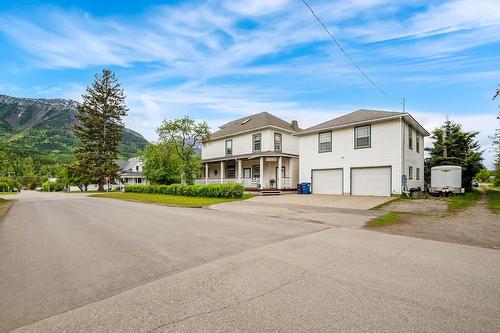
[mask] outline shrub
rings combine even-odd
[[[18,183],[15,179],[8,177],[0,177],[0,192],[6,192],[10,190],[17,189],[21,186],[19,182]]]
[[[493,186],[498,187],[500,187],[500,179],[495,179],[493,183]]]
[[[54,182],[46,181],[46,182],[42,184],[42,190],[47,192],[50,191],[52,192],[57,191],[61,191],[64,189],[64,185],[62,183],[58,182]]]
[[[125,192],[144,193],[153,193],[175,195],[181,196],[204,197],[229,198],[242,198],[244,191],[244,186],[240,184],[220,184],[198,185],[187,185],[174,184],[170,185],[125,185]]]

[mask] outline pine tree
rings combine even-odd
[[[448,120],[441,126],[433,130],[430,137],[433,142],[432,146],[424,149],[431,155],[425,161],[425,175],[426,181],[430,181],[430,172],[432,167],[440,165],[457,165],[462,167],[463,187],[470,189],[473,177],[484,168],[482,163],[483,159],[479,144],[476,138],[479,132],[475,131],[467,132],[462,130],[462,125]]]
[[[124,125],[122,119],[126,115],[128,110],[124,103],[125,95],[113,72],[104,68],[101,74],[96,74],[94,82],[86,90],[86,94],[82,95],[83,102],[78,104],[76,117],[78,124],[73,127],[74,134],[80,140],[75,152],[77,169],[79,173],[79,178],[91,180],[99,185],[98,190],[103,192],[104,178],[117,179],[119,168],[116,162],[118,155],[118,147],[122,138]]]

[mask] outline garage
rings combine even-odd
[[[351,194],[354,195],[381,196],[391,196],[391,167],[366,167],[364,168],[351,168]]]
[[[343,180],[343,169],[325,169],[321,170],[312,170],[312,194],[334,194],[339,195],[343,194],[343,188],[342,184]]]

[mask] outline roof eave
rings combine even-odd
[[[307,130],[307,129],[294,135],[298,136],[310,134],[326,131],[337,129],[347,128],[360,125],[383,121],[400,118],[406,114],[399,114],[397,115],[393,115],[385,117],[378,118],[356,122],[346,124],[342,125],[333,126],[317,129],[311,130]]]

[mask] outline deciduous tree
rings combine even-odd
[[[189,117],[185,117],[180,119],[176,119],[171,121],[164,120],[157,130],[161,143],[169,143],[173,145],[181,161],[181,177],[189,184],[193,183],[194,179],[199,172],[201,167],[201,161],[199,157],[196,153],[195,147],[206,142],[210,139],[210,131],[206,122],[197,123]]]

